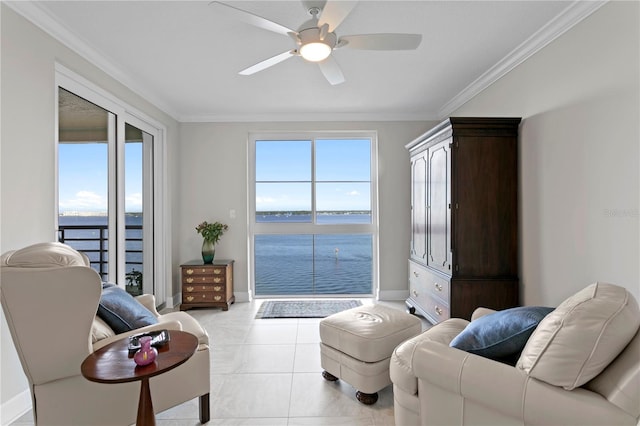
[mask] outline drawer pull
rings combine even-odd
[[[218,275],[223,273],[223,270],[221,269],[214,269],[213,272],[214,274]]]
[[[202,286],[202,290],[206,290],[207,289],[206,286]]]
[[[444,291],[443,290],[443,286],[441,284],[435,283],[434,285],[436,290],[440,292]]]
[[[415,290],[412,291],[414,296],[417,297],[418,297],[418,292]]]
[[[214,280],[215,283],[219,283],[222,282],[222,278],[218,277],[215,277]]]
[[[413,274],[416,278],[419,277],[419,273],[417,271],[413,271]]]
[[[223,288],[221,286],[214,286],[214,291],[219,291]]]
[[[189,278],[186,279],[186,282],[190,284],[193,283],[194,279],[189,277]]]
[[[202,280],[203,282],[206,281],[206,277],[202,277]]]
[[[220,301],[222,297],[220,296],[216,296],[213,298],[217,301]]]
[[[192,296],[188,296],[187,298],[187,302],[188,301],[190,302],[194,300],[194,297]]]
[[[443,312],[441,308],[436,305],[435,308],[435,312],[440,316],[442,316]]]
[[[190,286],[188,287],[186,287],[186,289],[188,292],[192,292],[194,289],[194,287]]]
[[[195,272],[194,271],[193,269],[187,269],[186,272],[186,274],[191,275]]]
[[[202,297],[204,300],[206,297],[206,295],[203,294]]]
[[[201,271],[202,273],[206,273],[206,269],[204,267]]]

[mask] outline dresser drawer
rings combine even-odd
[[[182,271],[184,276],[205,275],[211,275],[224,276],[226,273],[226,268],[219,266],[199,266],[195,267],[183,267]]]
[[[183,293],[204,292],[210,292],[225,293],[225,285],[211,284],[204,285],[198,284],[183,284]]]
[[[224,285],[226,280],[225,281],[225,276],[209,275],[192,275],[188,276],[184,274],[182,278],[182,283],[186,285],[189,284],[220,284]]]
[[[224,294],[217,293],[213,292],[194,292],[192,293],[185,293],[183,297],[183,302],[192,304],[199,303],[224,302],[225,298]]]

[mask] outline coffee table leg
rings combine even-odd
[[[139,402],[137,415],[136,426],[155,426],[155,416],[152,404],[149,382],[149,378],[143,378],[141,382]]]

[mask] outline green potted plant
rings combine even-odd
[[[202,254],[203,262],[206,264],[212,264],[215,256],[215,245],[219,240],[226,230],[228,230],[228,225],[219,222],[211,223],[205,221],[196,226],[196,231],[203,236]]]

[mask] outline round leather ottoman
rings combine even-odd
[[[361,403],[372,404],[378,400],[377,392],[392,383],[389,374],[390,358],[395,347],[406,340],[422,333],[422,324],[420,319],[401,310],[375,304],[353,308],[322,319],[319,326],[321,355],[321,362],[324,379],[332,381],[342,379],[357,389],[356,397]]]

